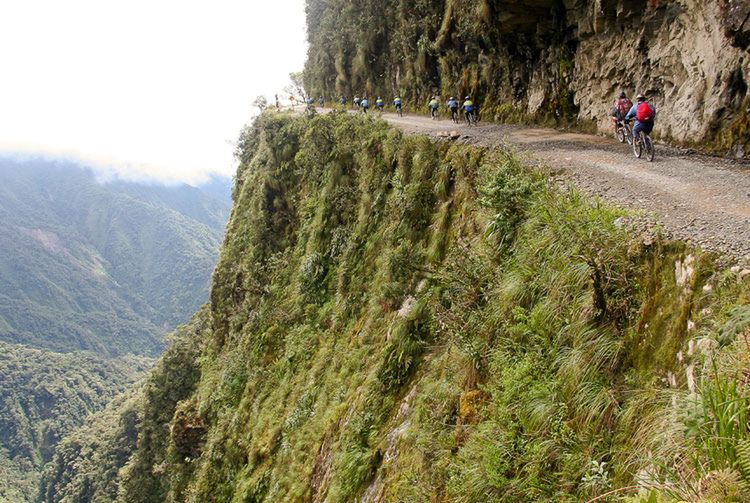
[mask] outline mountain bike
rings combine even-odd
[[[400,117],[404,116],[403,115],[402,108],[401,106],[397,106],[396,109],[397,115]]]
[[[632,145],[633,139],[632,130],[628,121],[622,121],[616,117],[612,117],[615,131],[615,137],[621,144],[626,142],[630,145]]]
[[[637,158],[641,158],[645,150],[647,160],[653,163],[654,157],[654,147],[650,135],[645,133],[641,130],[639,137],[633,138],[632,146],[634,154]]]
[[[431,118],[433,120],[439,120],[438,113],[438,109],[436,108],[430,108]]]
[[[457,108],[451,108],[451,112],[452,120],[454,124],[458,124],[459,122],[459,117],[458,113]]]
[[[472,126],[472,125],[476,126],[477,124],[477,120],[476,113],[473,111],[469,112],[465,112],[465,120],[467,125]]]

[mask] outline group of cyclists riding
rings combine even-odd
[[[445,104],[450,111],[453,122],[458,124],[459,116],[459,110],[463,112],[466,123],[472,125],[477,123],[476,108],[470,97],[466,96],[462,105],[452,95]],[[366,96],[361,98],[355,94],[352,101],[354,109],[366,114],[370,108],[370,102]],[[431,116],[434,120],[438,120],[438,111],[440,107],[440,102],[436,96],[433,95],[427,106]],[[396,96],[391,104],[395,107],[397,115],[402,116],[403,112],[403,104],[400,96]],[[375,106],[377,111],[383,113],[385,106],[385,102],[379,95],[375,101]],[[347,98],[341,95],[339,102],[342,107],[346,107],[347,103]],[[320,97],[321,103],[324,98]]]
[[[635,104],[628,98],[626,93],[622,91],[614,102],[612,114],[616,138],[622,143],[628,142],[632,146],[635,155],[640,158],[645,150],[649,162],[654,160],[654,150],[650,135],[653,129],[656,116],[656,107],[648,102],[643,94],[637,95]],[[635,118],[635,124],[631,131],[630,122]]]

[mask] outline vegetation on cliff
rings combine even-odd
[[[117,477],[119,502],[349,501],[583,501],[608,493],[652,501],[742,501],[750,479],[749,371],[750,277],[718,268],[713,257],[652,235],[645,240],[628,229],[628,215],[549,184],[545,172],[528,169],[517,155],[402,135],[379,120],[336,114],[301,118],[266,114],[244,132],[239,143],[235,203],[206,311],[200,314],[187,341],[173,347],[152,376],[140,412],[137,448]],[[79,466],[73,455],[56,477],[60,492]]]

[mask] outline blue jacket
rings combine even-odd
[[[455,100],[450,100],[447,102],[447,106],[452,109],[454,108],[458,108],[459,103]]]
[[[625,117],[626,120],[630,120],[636,117],[637,113],[638,103],[635,103],[631,108]],[[652,110],[652,122],[654,122],[656,118],[656,108],[650,103],[646,102]],[[639,122],[636,118],[636,123],[640,123]]]

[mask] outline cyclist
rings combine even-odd
[[[320,107],[323,107],[325,102],[323,96],[320,96],[318,102]]]
[[[464,112],[467,123],[471,124],[473,118],[473,112],[474,114],[475,107],[472,101],[469,96],[466,96],[463,104],[461,108]]]
[[[396,96],[393,102],[393,104],[395,107],[398,114],[401,115],[402,111],[402,101],[400,97]]]
[[[346,107],[347,101],[345,96],[343,95],[342,95],[339,100],[342,107]]]
[[[625,116],[632,107],[633,105],[632,101],[626,95],[625,91],[621,91],[617,99],[615,100],[612,115],[615,118],[619,121],[622,121],[625,117]]]
[[[650,134],[653,129],[656,116],[656,110],[654,106],[647,102],[646,98],[643,94],[638,94],[636,104],[632,106],[630,110],[625,117],[625,121],[636,119],[635,125],[633,129],[633,138],[636,143],[640,140],[640,134],[642,130],[646,135]]]
[[[452,121],[457,122],[458,118],[458,110],[459,104],[457,100],[453,97],[451,96],[447,102],[447,105],[451,112]]]
[[[366,115],[368,108],[369,110],[369,102],[367,98],[365,97],[363,97],[360,103],[361,108],[364,114],[365,113]]]
[[[375,103],[377,108],[378,112],[382,113],[383,112],[384,104],[384,100],[382,100],[380,96],[378,96]]]
[[[361,103],[361,101],[358,95],[355,95],[353,99],[353,104],[355,108],[359,111]]]
[[[431,117],[434,121],[438,119],[438,111],[439,103],[436,97],[434,95],[428,105],[429,109],[430,109]]]

